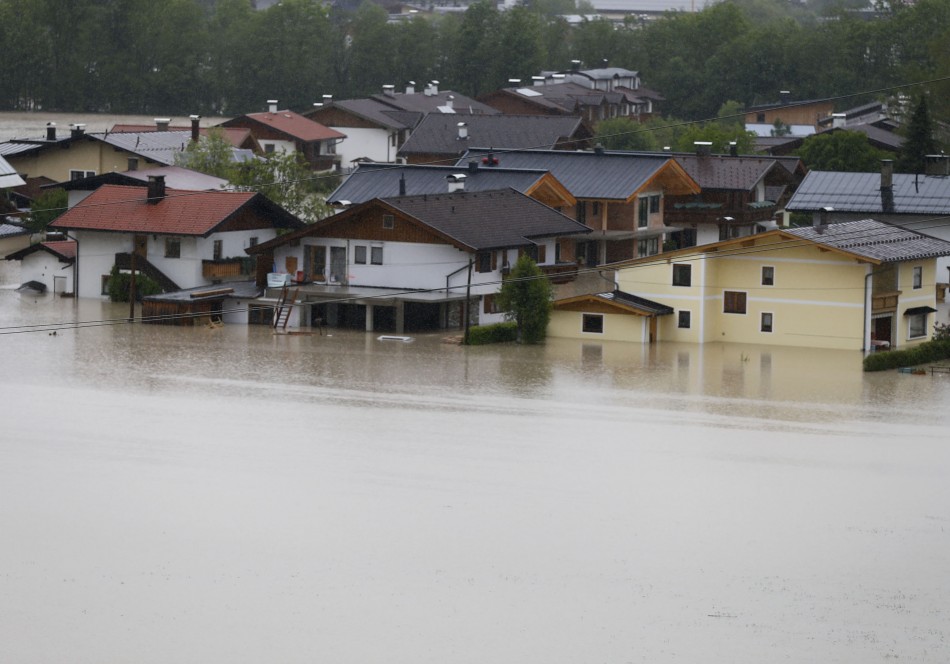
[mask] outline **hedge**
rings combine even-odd
[[[950,358],[950,339],[939,339],[929,341],[905,350],[899,350],[876,352],[865,357],[863,363],[864,371],[870,372],[905,367],[915,366]]]
[[[495,343],[515,342],[517,339],[517,325],[514,321],[481,326],[476,326],[469,329],[469,345],[479,345]]]

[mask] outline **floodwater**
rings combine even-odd
[[[126,324],[127,306],[20,294],[0,289],[0,534],[0,662],[258,663],[263,662],[572,664],[580,662],[950,662],[950,377],[861,373],[859,354],[725,345],[633,345],[552,340],[542,347],[462,347],[441,343],[440,335],[417,337],[412,343],[382,342],[362,333],[332,330],[326,335],[275,335],[262,327],[175,328]],[[21,333],[13,326],[71,321],[89,326]]]

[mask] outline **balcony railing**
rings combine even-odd
[[[250,258],[243,258],[239,257],[214,260],[202,260],[202,274],[204,278],[214,280],[244,277],[250,276],[254,274],[254,261]]]
[[[872,294],[872,313],[876,313],[896,310],[901,292],[895,291],[893,292],[884,292]]]
[[[575,263],[558,263],[551,265],[543,265],[539,266],[543,274],[545,274],[552,283],[557,284],[567,283],[577,278],[578,268]]]

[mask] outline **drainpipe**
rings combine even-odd
[[[470,295],[473,263],[475,262],[473,257],[468,264],[468,280],[466,289],[465,310],[465,325],[464,330],[463,345],[469,345],[470,315]]]

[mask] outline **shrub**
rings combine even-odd
[[[878,352],[869,355],[863,360],[864,371],[879,371],[901,367],[909,367],[938,361],[950,358],[950,339],[942,338],[926,342],[909,349]]]
[[[118,271],[120,270],[114,265],[110,275],[108,291],[111,302],[128,302],[130,279],[130,274]],[[158,283],[146,275],[137,272],[136,277],[136,301],[140,301],[145,296],[161,293],[162,289]]]
[[[476,326],[469,329],[469,345],[479,345],[497,343],[514,342],[517,338],[517,323],[513,321],[481,326]]]

